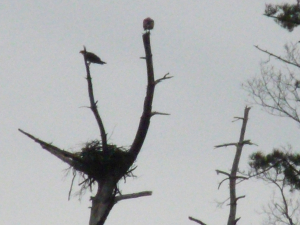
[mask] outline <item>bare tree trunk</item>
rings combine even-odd
[[[91,214],[90,217],[89,225],[103,225],[106,220],[108,215],[110,211],[114,205],[115,201],[116,183],[114,179],[106,179],[102,184],[98,183],[98,189],[97,194],[93,197],[91,198],[92,200]]]
[[[228,177],[224,179],[220,182],[219,187],[220,189],[221,184],[225,181],[229,180],[230,196],[230,210],[227,225],[236,225],[238,221],[240,218],[236,219],[237,203],[238,200],[245,197],[246,196],[242,196],[236,197],[236,183],[237,179],[241,179],[244,180],[249,178],[247,177],[241,176],[237,176],[238,167],[242,151],[243,146],[246,145],[255,145],[249,140],[244,140],[249,111],[250,111],[250,107],[245,107],[244,113],[244,117],[235,117],[236,120],[241,120],[243,121],[241,130],[240,135],[239,142],[227,143],[215,146],[215,148],[225,147],[232,146],[236,146],[236,152],[231,171],[231,173],[229,173],[219,170],[215,170],[218,174],[220,173],[227,176]],[[207,224],[198,219],[192,218],[194,217],[189,217],[189,219],[202,225],[206,225]]]
[[[244,111],[244,117],[242,118],[243,122],[241,130],[239,142],[237,144],[236,152],[234,160],[232,167],[231,173],[229,177],[230,183],[229,185],[230,189],[230,211],[227,225],[235,225],[237,221],[236,218],[237,201],[238,199],[236,196],[236,182],[237,178],[236,176],[241,155],[243,146],[244,146],[244,138],[248,119],[248,115],[250,108],[246,107]]]

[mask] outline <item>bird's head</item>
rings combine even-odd
[[[82,51],[78,52],[84,55],[86,52],[87,51],[81,50]]]
[[[143,26],[144,30],[148,30],[148,31],[153,29],[154,27],[154,20],[149,17],[143,20]]]

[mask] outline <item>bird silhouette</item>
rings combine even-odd
[[[153,29],[154,25],[154,20],[149,17],[143,20],[143,26],[144,30],[148,31],[148,32]]]
[[[91,52],[88,52],[83,50],[79,52],[84,55],[85,55],[86,59],[89,64],[91,63],[102,64],[106,64],[106,62],[102,61],[97,55]]]

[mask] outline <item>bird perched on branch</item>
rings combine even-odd
[[[85,55],[86,59],[89,64],[91,63],[102,64],[106,64],[106,62],[104,62],[95,54],[91,52],[88,52],[84,50],[80,51],[80,53],[84,55]]]
[[[149,31],[153,29],[154,27],[154,20],[149,17],[145,19],[144,19],[143,23],[143,27],[145,31]]]

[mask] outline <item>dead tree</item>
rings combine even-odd
[[[236,225],[238,221],[241,218],[236,218],[237,205],[237,201],[240,199],[246,197],[244,196],[236,196],[236,188],[237,180],[243,180],[248,179],[247,177],[243,176],[239,176],[237,175],[238,171],[238,167],[240,159],[244,145],[253,145],[253,144],[250,140],[246,140],[244,139],[246,130],[246,126],[247,124],[250,107],[245,107],[244,113],[244,117],[235,117],[236,120],[241,120],[243,121],[239,140],[238,142],[222,144],[214,147],[217,148],[231,146],[235,146],[236,148],[236,152],[231,171],[230,173],[219,170],[216,170],[217,174],[222,174],[228,177],[221,181],[218,188],[220,188],[220,187],[224,181],[229,180],[230,201],[229,206],[230,204],[230,210],[227,225]],[[192,217],[189,217],[189,219],[202,225],[206,225],[206,223]]]
[[[97,122],[100,133],[100,140],[96,140],[86,143],[85,147],[79,152],[75,153],[71,153],[39,139],[32,135],[20,129],[18,130],[42,146],[41,147],[69,165],[73,170],[74,178],[78,173],[84,181],[80,183],[82,191],[97,184],[97,192],[95,196],[91,197],[92,203],[89,225],[101,225],[105,223],[106,219],[114,205],[121,200],[151,195],[151,191],[122,195],[118,189],[117,185],[120,179],[131,176],[134,169],[133,164],[137,158],[146,137],[150,122],[151,117],[156,114],[164,114],[166,113],[152,112],[152,105],[155,87],[161,81],[172,77],[167,74],[159,79],[155,80],[154,75],[151,46],[150,41],[150,31],[146,31],[143,35],[143,40],[145,52],[145,57],[141,57],[146,60],[147,72],[147,88],[142,115],[139,124],[133,143],[129,149],[125,149],[116,145],[107,142],[107,135],[100,115],[98,110],[97,103],[94,98],[92,80],[89,68],[90,64],[87,59],[85,46],[83,53],[87,76],[89,98],[90,100],[90,107]]]

